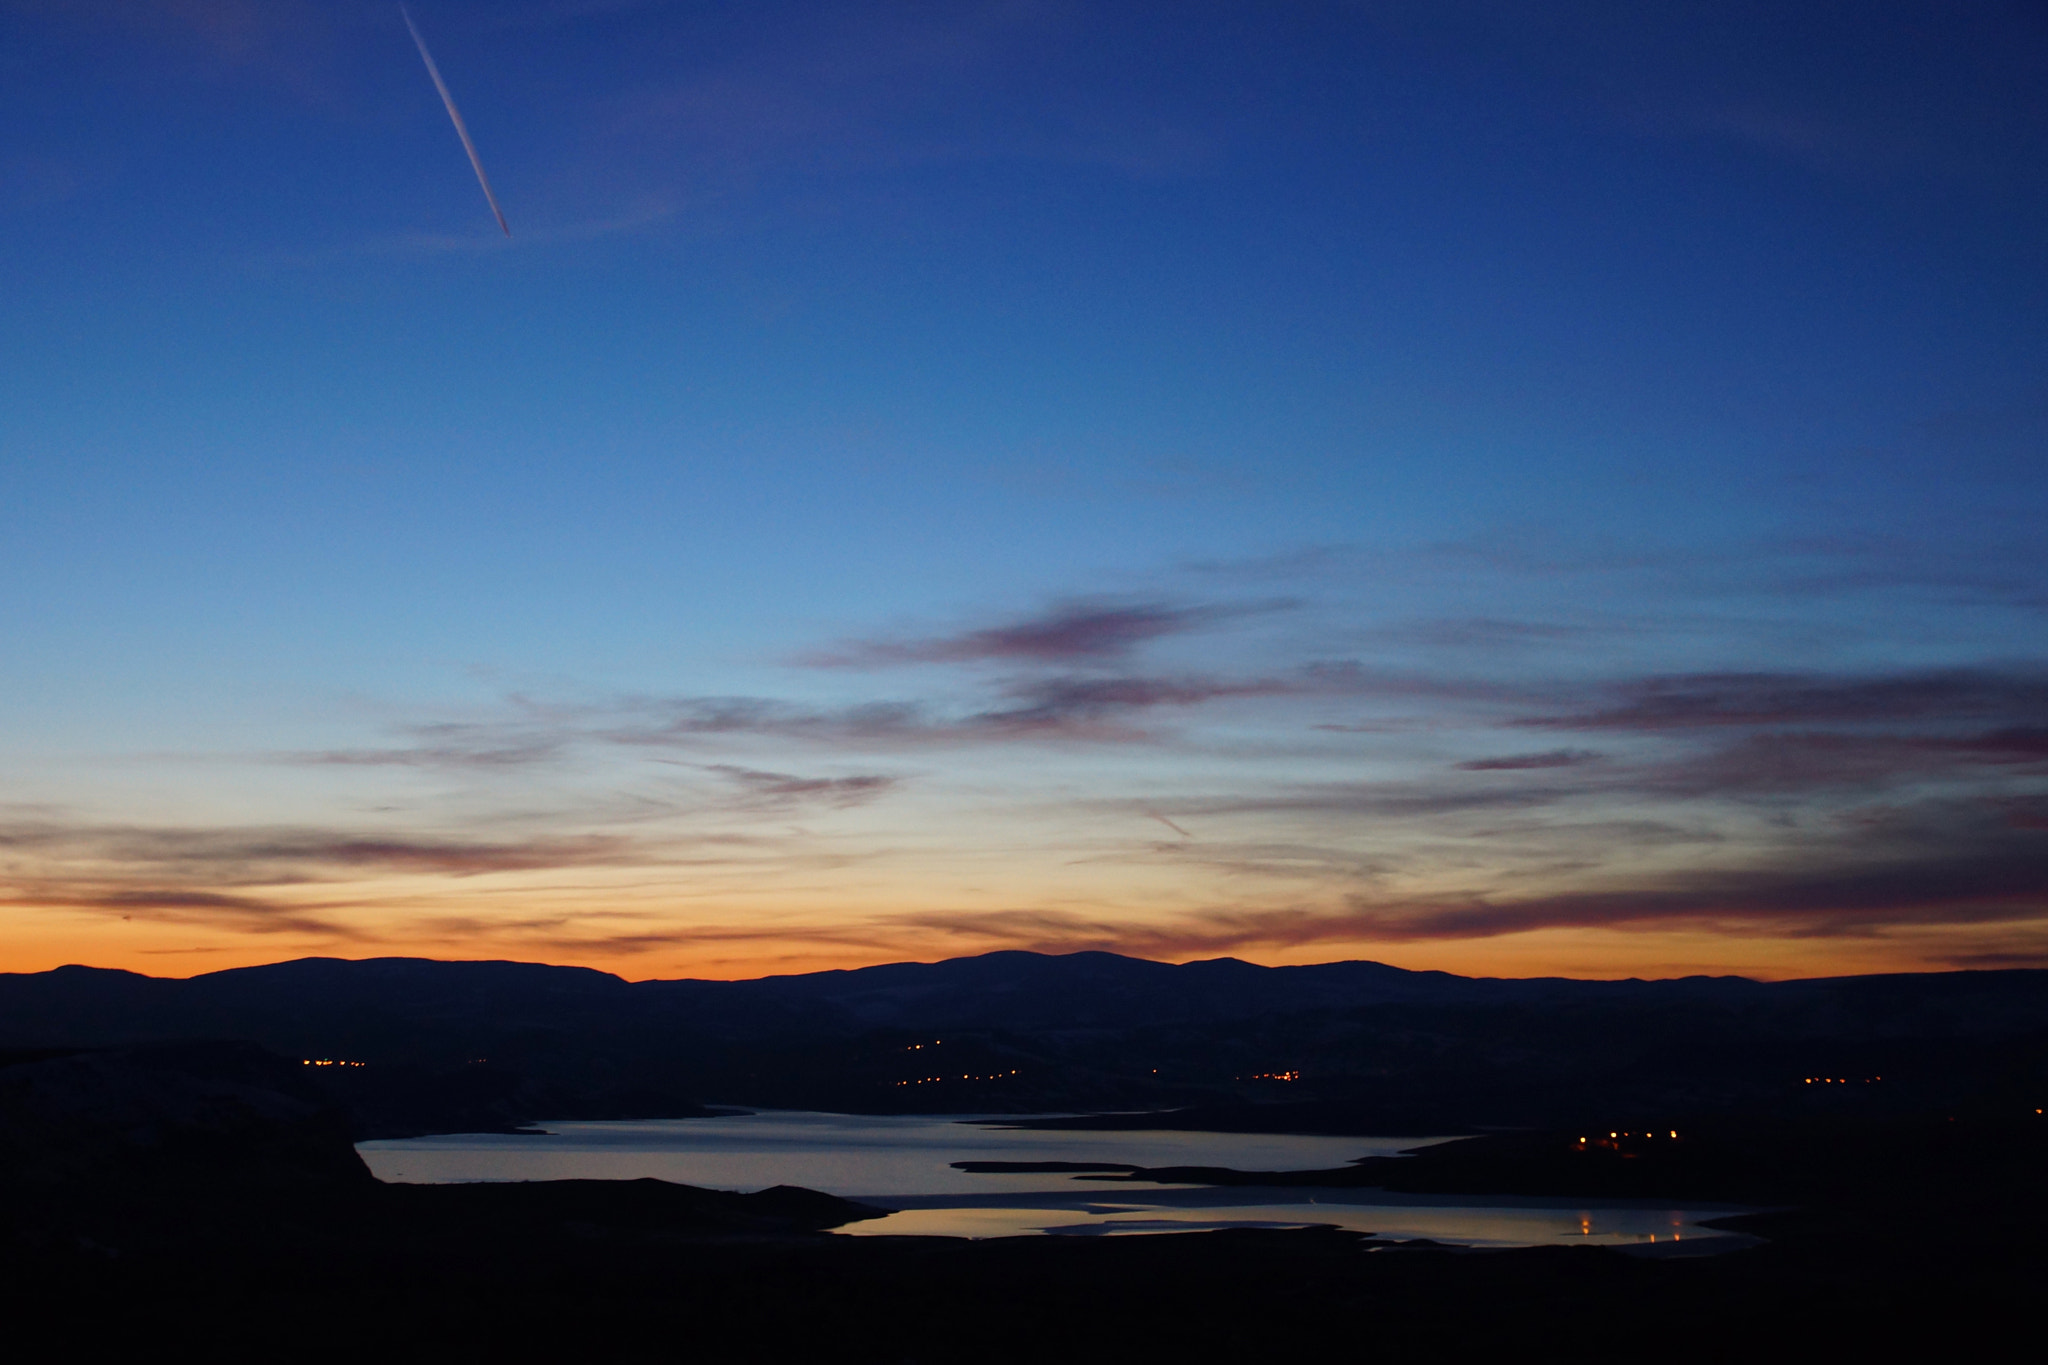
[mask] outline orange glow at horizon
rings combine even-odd
[[[163,921],[110,919],[57,908],[15,908],[0,948],[0,972],[38,972],[73,964],[179,978],[306,957],[529,961],[598,969],[630,980],[688,978],[735,980],[913,961],[931,962],[1009,948],[1051,953],[1098,950],[1175,963],[1229,956],[1268,967],[1366,959],[1406,969],[1479,977],[1667,978],[1694,975],[1739,975],[1761,980],[1958,969],[1972,952],[2019,958],[2030,946],[2007,926],[1986,926],[1974,933],[1898,933],[1848,941],[1775,938],[1699,931],[1545,930],[1483,938],[1388,943],[1336,940],[1277,946],[1249,944],[1222,951],[1160,951],[1161,930],[1133,920],[1129,944],[1096,935],[1080,941],[977,941],[967,934],[923,932],[898,924],[781,915],[752,935],[723,926],[701,936],[680,922],[668,933],[650,932],[630,945],[568,945],[515,923],[495,932],[466,923],[464,933],[436,932],[432,923],[395,924],[385,933],[343,939],[287,933],[251,934]]]

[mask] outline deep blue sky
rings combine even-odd
[[[1361,955],[1463,970],[1802,972],[2035,961],[2047,950],[2048,772],[2048,268],[2048,20],[2036,5],[985,4],[815,5],[420,0],[413,12],[464,111],[515,234],[501,239],[394,5],[340,0],[0,0],[0,767],[0,967],[83,959],[175,973],[309,952],[549,957],[646,975],[723,974],[1026,945],[1285,961]]]

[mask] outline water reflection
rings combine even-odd
[[[544,1125],[549,1136],[458,1135],[363,1143],[359,1149],[376,1174],[385,1180],[427,1182],[580,1178],[626,1179],[647,1176],[716,1188],[747,1189],[788,1182],[852,1198],[1072,1189],[1066,1176],[1040,1174],[971,1174],[951,1168],[954,1161],[1115,1161],[1141,1165],[1219,1165],[1245,1169],[1316,1169],[1340,1166],[1359,1156],[1393,1154],[1431,1140],[1161,1132],[1063,1132],[988,1127],[953,1116],[872,1116],[772,1111],[703,1119],[631,1122],[563,1122]]]
[[[1002,1206],[915,1204],[885,1218],[844,1228],[850,1235],[937,1235],[983,1237],[1025,1235],[1108,1235],[1246,1227],[1286,1228],[1329,1225],[1393,1242],[1430,1241],[1473,1247],[1505,1247],[1550,1244],[1625,1245],[1717,1241],[1715,1232],[1697,1227],[1697,1220],[1730,1211],[1657,1207],[1589,1209],[1541,1206],[1501,1207],[1476,1204],[1404,1204],[1372,1191],[1345,1191],[1351,1201],[1289,1199],[1296,1191],[1238,1190],[1228,1192],[1233,1202],[1179,1200],[1166,1193],[1156,1202],[1076,1207],[1051,1200]]]
[[[1562,1243],[1659,1246],[1711,1236],[1697,1221],[1739,1211],[1733,1208],[1625,1203],[1591,1206],[1569,1201],[1392,1194],[1378,1190],[1262,1189],[1106,1184],[1055,1173],[969,1173],[952,1168],[955,1161],[1055,1161],[1224,1166],[1244,1170],[1328,1169],[1364,1156],[1389,1155],[1438,1139],[1333,1137],[1164,1131],[1097,1132],[1012,1129],[961,1122],[961,1116],[864,1116],[789,1111],[688,1120],[546,1124],[546,1136],[459,1135],[362,1143],[359,1149],[378,1178],[401,1182],[655,1178],[708,1187],[751,1190],[777,1184],[801,1185],[896,1210],[889,1216],[843,1228],[850,1235],[1117,1235],[1227,1227],[1335,1226],[1400,1241],[1423,1239],[1474,1247]]]

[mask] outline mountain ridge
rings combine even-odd
[[[2048,970],[2006,969],[1760,981],[1737,977],[1646,979],[1470,978],[1361,961],[1270,967],[1224,958],[1177,965],[1101,953],[1007,953],[723,982],[688,978],[632,982],[592,968],[487,960],[305,958],[174,979],[78,966],[0,977],[0,1053],[208,1040],[253,1042],[306,1065],[352,1112],[360,1135],[509,1128],[533,1119],[682,1117],[713,1103],[873,1112],[1031,1113],[1305,1103],[1390,1132],[1793,1105],[1941,1107],[1966,1094],[2048,1094]]]

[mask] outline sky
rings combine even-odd
[[[0,971],[79,962],[173,976],[310,955],[528,959],[655,977],[743,977],[1018,948],[1287,963],[1359,958],[1479,975],[1768,977],[2048,964],[2048,15],[2031,3],[908,3],[417,0],[411,11],[461,109],[512,230],[501,234],[395,4],[354,0],[0,0]]]

